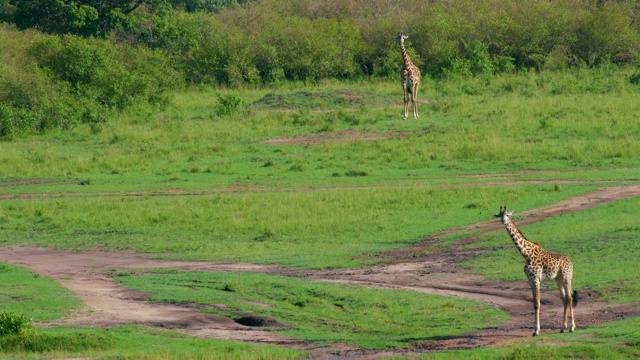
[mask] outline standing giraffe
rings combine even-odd
[[[404,40],[409,37],[400,33],[397,39],[400,45],[404,64],[404,67],[401,73],[403,90],[404,90],[404,120],[406,120],[408,115],[408,111],[409,95],[412,103],[414,120],[418,118],[417,99],[417,94],[420,83],[420,72],[417,66],[413,64],[408,55],[404,46]]]
[[[495,215],[505,226],[515,245],[526,260],[524,270],[533,294],[533,302],[536,319],[536,328],[533,336],[539,335],[540,327],[540,289],[541,281],[547,279],[554,279],[560,291],[564,307],[564,326],[561,332],[566,332],[568,319],[567,308],[569,307],[572,325],[570,331],[575,331],[574,308],[578,301],[578,295],[576,290],[572,291],[573,283],[573,266],[568,257],[546,251],[538,243],[530,242],[525,237],[511,220],[510,217],[514,211],[506,213],[507,208],[500,206],[500,214]]]

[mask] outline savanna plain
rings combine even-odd
[[[20,136],[0,143],[0,245],[5,249],[49,249],[70,255],[102,251],[108,259],[145,253],[149,260],[257,265],[257,271],[188,271],[178,267],[130,268],[115,264],[94,269],[119,288],[138,291],[140,302],[172,305],[239,322],[250,315],[264,322],[247,326],[297,341],[286,343],[234,340],[204,336],[134,322],[110,326],[59,325],[87,308],[72,290],[25,265],[17,266],[10,259],[0,267],[1,328],[0,346],[3,358],[22,359],[63,358],[148,359],[288,359],[343,356],[378,358],[627,358],[640,356],[639,279],[637,271],[640,197],[632,196],[520,225],[524,234],[550,251],[569,255],[575,266],[575,289],[591,295],[580,305],[624,306],[628,311],[618,318],[589,325],[578,316],[576,333],[559,334],[560,317],[543,324],[542,336],[530,338],[534,308],[525,300],[524,322],[511,325],[528,333],[497,344],[463,349],[429,347],[430,342],[458,338],[509,323],[510,314],[493,303],[369,283],[362,285],[313,278],[314,272],[372,270],[390,264],[412,263],[420,270],[420,257],[460,251],[474,254],[448,265],[453,276],[472,277],[477,284],[512,284],[528,294],[522,259],[502,227],[470,227],[490,220],[502,204],[515,211],[514,222],[527,220],[524,213],[605,189],[640,185],[640,88],[628,80],[634,70],[604,66],[543,73],[529,72],[492,77],[439,80],[424,79],[420,93],[420,119],[402,120],[402,94],[399,82],[375,81],[293,83],[267,88],[227,89],[200,87],[172,94],[169,102],[162,107],[125,110],[98,128],[83,123],[70,130]],[[561,313],[561,307],[542,304],[543,314]],[[414,249],[415,258],[391,256],[407,248]],[[542,291],[556,297],[555,284]]]

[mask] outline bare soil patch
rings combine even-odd
[[[383,356],[411,354],[448,349],[460,349],[499,345],[528,338],[533,332],[533,311],[530,291],[526,281],[514,282],[489,281],[479,276],[467,273],[457,266],[478,255],[480,250],[469,250],[465,246],[475,240],[471,236],[443,249],[434,246],[440,237],[457,232],[472,230],[483,232],[499,230],[503,227],[498,221],[490,220],[436,234],[413,246],[389,252],[385,256],[386,262],[381,265],[355,269],[338,269],[317,271],[284,269],[280,267],[241,263],[193,262],[151,259],[152,254],[140,254],[129,252],[75,252],[26,247],[0,247],[0,261],[23,266],[42,276],[54,279],[70,290],[84,302],[84,308],[66,318],[42,325],[73,325],[107,327],[132,323],[181,331],[190,335],[252,342],[267,343],[310,350],[319,358],[328,358],[338,355],[372,359]],[[235,272],[253,272],[303,277],[317,280],[382,288],[411,290],[426,293],[460,297],[484,302],[500,308],[510,315],[510,320],[498,328],[484,329],[461,336],[421,343],[410,349],[387,351],[364,351],[340,344],[327,348],[265,330],[263,326],[287,326],[255,314],[248,314],[242,324],[225,317],[201,313],[191,304],[158,304],[148,302],[146,294],[123,288],[112,281],[113,269],[147,269],[170,268],[185,271]],[[519,224],[528,224],[562,214],[582,210],[611,201],[640,196],[640,184],[605,188],[545,207],[520,213]],[[583,291],[575,314],[578,327],[591,326],[626,317],[640,315],[640,304],[611,305],[598,301],[598,294]],[[562,303],[555,289],[543,292],[541,318],[543,333],[559,331],[562,320]]]

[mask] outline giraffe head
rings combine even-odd
[[[509,212],[507,212],[507,207],[505,206],[501,206],[500,209],[500,213],[495,215],[494,214],[494,218],[499,218],[503,224],[506,224],[509,219],[509,218],[513,213],[513,211]]]
[[[396,39],[402,47],[403,45],[404,47],[404,40],[405,40],[409,37],[401,33],[399,33],[397,38]]]

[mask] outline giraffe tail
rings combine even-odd
[[[578,293],[578,292],[579,291],[575,290],[573,292],[573,307],[575,308],[577,306],[579,298]]]

